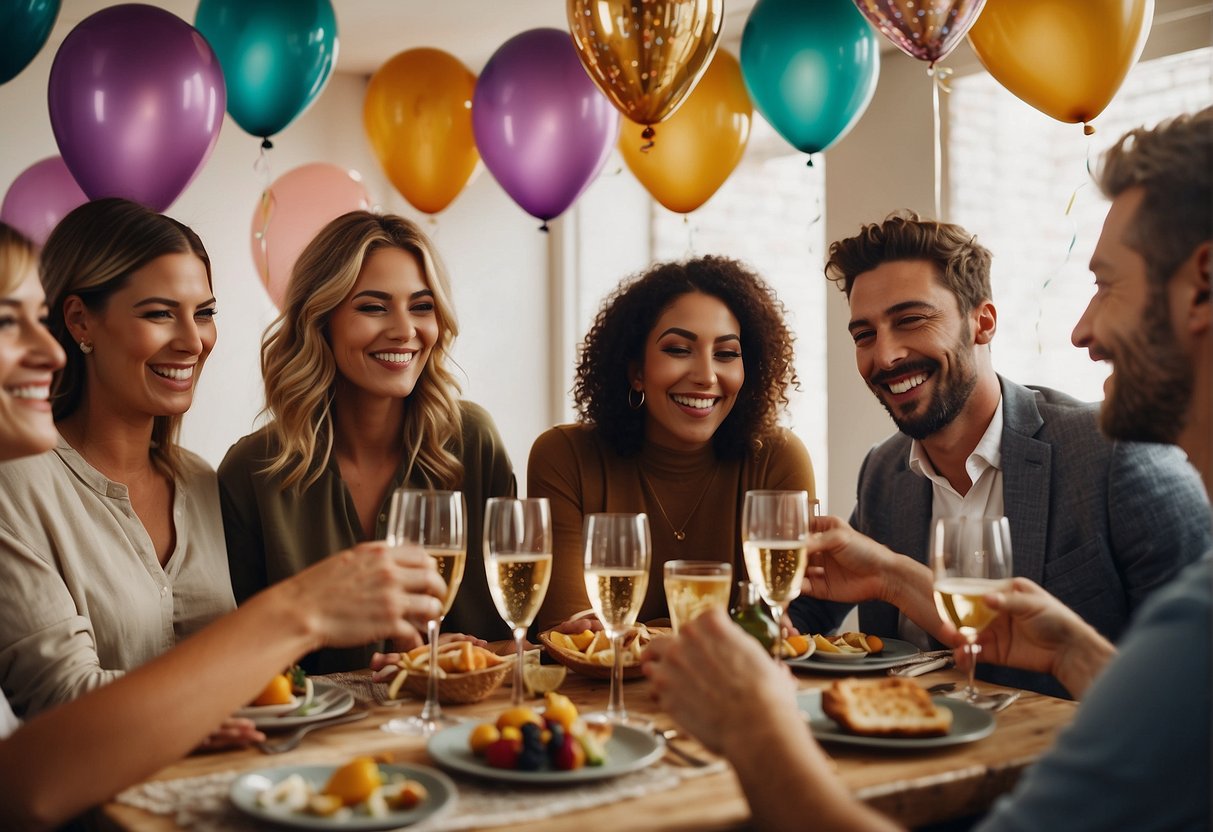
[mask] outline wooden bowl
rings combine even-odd
[[[594,661],[593,657],[587,658],[583,653],[558,646],[551,641],[549,632],[541,632],[538,637],[548,653],[554,660],[579,674],[592,678],[609,679],[613,668],[613,663],[604,664]],[[623,678],[627,680],[643,678],[643,674],[639,663],[629,657],[625,657],[623,667]],[[664,631],[663,629],[649,627],[650,632],[656,634]]]
[[[438,699],[441,704],[468,704],[483,700],[501,685],[506,677],[512,670],[512,662],[506,662],[492,667],[463,673],[447,673],[446,678],[438,679]],[[410,671],[401,688],[414,698],[423,699],[427,696],[428,676],[426,672]]]

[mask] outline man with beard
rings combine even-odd
[[[920,563],[926,563],[931,530],[938,517],[1007,515],[1010,524],[1014,573],[1042,585],[1109,639],[1118,639],[1142,601],[1210,546],[1211,532],[1200,482],[1180,451],[1170,446],[1107,441],[1098,430],[1098,407],[1046,388],[1021,386],[995,373],[990,348],[998,320],[990,289],[990,252],[958,225],[924,220],[907,211],[863,227],[857,236],[832,243],[825,272],[848,295],[858,371],[901,431],[870,450],[859,474],[857,502],[850,521],[855,530]],[[901,637],[925,648],[932,646],[919,624],[939,636],[937,614],[929,603],[919,612],[896,597],[816,592],[836,603],[805,597],[792,603],[788,615],[799,630],[817,633],[836,629],[853,602],[860,602],[860,630],[886,637]],[[1006,668],[982,668],[986,680],[1061,696],[1065,691],[1055,678]]]
[[[1003,613],[980,635],[988,659],[1056,674],[1082,702],[1071,725],[1058,736],[1057,743],[978,824],[977,830],[1207,830],[1213,827],[1210,791],[1213,654],[1213,552],[1212,548],[1146,602],[1117,648],[1035,583],[1016,577],[1010,592],[987,595],[984,602]],[[1113,201],[1092,261],[1097,293],[1073,332],[1074,343],[1112,365],[1101,422],[1113,441],[1177,442],[1213,489],[1213,303],[1209,300],[1213,237],[1213,107],[1148,130],[1133,130],[1108,152],[1098,181]],[[812,816],[814,830],[892,829],[895,825],[852,798],[796,709],[794,681],[751,639],[715,610],[682,627],[678,638],[654,640],[645,657],[645,671],[664,710],[733,763],[753,812],[755,829],[800,830]],[[898,556],[869,541],[865,555],[891,569]],[[930,571],[913,563],[909,581],[929,593]],[[1150,528],[1166,544],[1170,529]],[[1208,522],[1208,505],[1198,513]]]

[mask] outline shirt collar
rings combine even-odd
[[[995,412],[985,432],[967,459],[965,465],[971,481],[975,483],[987,468],[1001,469],[1001,439],[1004,420],[1003,415],[1003,399],[1000,393]],[[908,460],[910,470],[921,476],[930,478],[936,472],[925,449],[919,440],[915,439],[911,444]]]

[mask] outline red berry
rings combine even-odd
[[[519,753],[519,743],[508,739],[502,739],[489,744],[485,750],[486,761],[489,766],[504,769],[515,769],[517,765],[517,760]]]

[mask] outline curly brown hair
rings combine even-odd
[[[956,298],[961,312],[967,314],[983,302],[992,299],[990,280],[991,253],[974,236],[959,225],[923,219],[909,210],[892,213],[883,222],[864,225],[858,235],[831,243],[824,271],[827,278],[836,284],[849,298],[856,278],[886,262],[921,260],[935,265],[940,281]]]
[[[725,257],[708,256],[680,262],[660,263],[622,283],[603,304],[581,348],[573,392],[581,421],[595,426],[610,447],[623,457],[638,454],[644,439],[645,411],[629,407],[629,366],[642,365],[646,341],[663,312],[680,296],[696,292],[719,298],[739,321],[744,348],[742,352],[745,380],[734,407],[711,440],[719,458],[738,458],[759,450],[776,429],[779,411],[788,404],[788,387],[800,388],[794,365],[793,337],[784,320],[785,309],[770,286],[759,276],[739,262]]]

